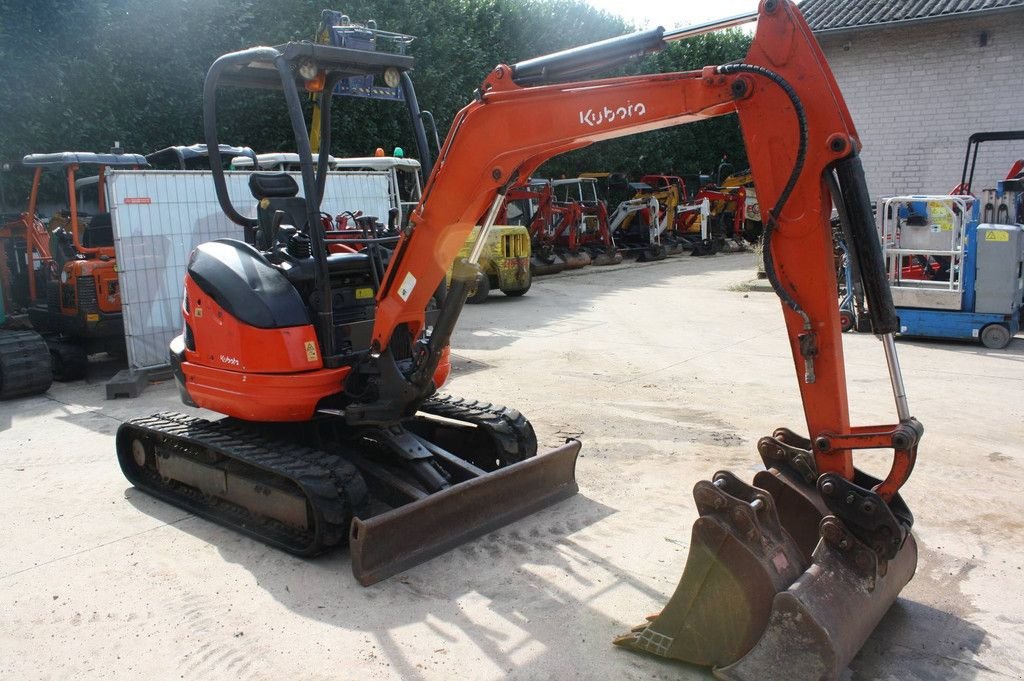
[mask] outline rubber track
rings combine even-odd
[[[537,451],[537,439],[533,428],[529,421],[517,410],[485,402],[443,395],[430,396],[418,409],[422,412],[455,420],[471,423],[488,431],[501,453],[499,457],[505,465],[513,463],[535,456]]]
[[[174,413],[162,413],[129,421],[119,428],[117,439],[118,457],[124,474],[137,487],[166,501],[214,522],[219,523],[295,555],[312,556],[347,542],[349,527],[353,515],[365,516],[368,508],[368,492],[362,476],[353,465],[341,457],[298,444],[265,440],[258,432],[230,419],[212,422],[201,418]],[[312,507],[313,529],[304,532],[272,520],[258,518],[229,502],[210,498],[185,485],[169,486],[162,482],[158,473],[148,467],[140,472],[132,457],[131,442],[140,434],[165,447],[169,446],[199,461],[209,460],[211,454],[222,456],[290,481],[300,489]]]
[[[43,393],[51,386],[52,373],[49,349],[41,336],[33,331],[8,331],[0,330],[0,400]]]

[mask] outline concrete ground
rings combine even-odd
[[[748,479],[758,467],[755,440],[781,425],[804,428],[778,302],[772,294],[742,291],[754,265],[749,255],[736,254],[576,272],[542,280],[521,300],[495,294],[485,306],[468,307],[453,344],[459,356],[450,392],[512,404],[531,417],[544,447],[578,436],[585,443],[577,471],[580,495],[373,587],[356,585],[343,550],[315,560],[296,559],[144,496],[125,482],[114,460],[113,435],[122,419],[180,407],[172,384],[154,385],[136,400],[104,401],[101,376],[89,384],[55,385],[47,395],[0,405],[0,479],[5,511],[0,518],[0,678],[11,679],[710,679],[704,670],[615,649],[610,640],[665,604],[681,573],[694,515],[692,484],[725,467]],[[1024,481],[1024,338],[996,352],[971,344],[899,342],[912,409],[928,429],[905,497],[917,517],[919,571],[852,665],[848,679],[938,680],[1024,679],[1024,523],[1020,490]],[[847,335],[845,339],[854,422],[888,423],[895,414],[880,345],[871,335]],[[884,456],[864,454],[859,461],[875,473],[887,468]]]

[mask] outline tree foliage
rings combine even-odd
[[[0,81],[0,160],[16,164],[25,153],[71,150],[106,151],[116,139],[127,150],[145,153],[174,144],[201,142],[202,81],[209,64],[221,54],[253,45],[311,38],[324,0],[0,0],[0,56],[4,74]],[[508,63],[628,32],[623,20],[593,9],[580,0],[348,0],[339,7],[357,21],[375,18],[381,28],[416,35],[411,51],[418,61],[414,78],[421,106],[434,112],[442,136],[453,117],[495,63]],[[543,170],[555,175],[590,170],[616,170],[681,173],[713,169],[724,153],[742,164],[742,144],[734,117],[598,144],[551,161]],[[335,104],[335,155],[367,155],[377,147],[412,146],[405,112],[392,103],[347,98]],[[240,92],[221,97],[222,141],[250,146],[260,152],[294,149],[294,141],[277,94]],[[698,68],[743,57],[750,39],[740,32],[725,32],[681,42],[628,68],[633,73]]]

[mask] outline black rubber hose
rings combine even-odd
[[[767,277],[773,288],[782,301],[803,319],[805,329],[811,330],[810,318],[790,292],[783,287],[775,271],[774,261],[771,250],[771,240],[778,223],[778,218],[789,198],[801,174],[805,163],[808,144],[808,128],[805,110],[799,97],[791,85],[780,75],[761,66],[738,63],[719,66],[717,72],[724,75],[742,72],[767,78],[780,87],[790,100],[796,113],[799,130],[799,143],[796,158],[787,182],[777,201],[768,213],[768,219],[765,224],[762,237],[763,257]]]

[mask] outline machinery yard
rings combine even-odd
[[[454,370],[446,392],[509,404],[532,419],[542,451],[575,437],[584,442],[576,471],[581,493],[369,588],[356,584],[345,548],[311,560],[294,557],[148,496],[124,480],[114,453],[114,432],[128,418],[164,411],[186,411],[171,380],[152,386],[138,399],[105,401],[101,385],[118,367],[93,364],[88,381],[54,385],[46,394],[0,404],[0,479],[8,509],[0,522],[5,550],[0,560],[0,677],[8,679],[229,679],[711,679],[708,670],[612,647],[611,640],[663,605],[678,583],[696,515],[691,487],[724,468],[748,478],[759,467],[756,440],[783,423],[803,431],[803,416],[778,298],[747,288],[755,266],[750,253],[589,268],[538,279],[523,299],[493,296],[488,304],[466,308],[452,340]],[[926,425],[914,478],[903,494],[916,515],[918,570],[843,678],[954,681],[1024,678],[1024,526],[1019,517],[1024,451],[1024,345],[1019,337],[1000,351],[969,343],[898,341],[912,413]],[[857,422],[887,423],[893,404],[880,344],[872,334],[844,334],[852,418]],[[857,463],[875,474],[888,470],[890,453],[866,452]]]
[[[54,55],[14,41],[20,93],[58,73],[53,98],[4,104],[11,131],[0,138],[0,480],[8,507],[0,522],[0,679],[144,679],[892,681],[1024,680],[1024,532],[1019,491],[1024,485],[1024,129],[975,105],[957,112],[956,140],[968,139],[959,183],[949,191],[921,179],[954,139],[923,116],[914,125],[936,131],[886,171],[877,158],[908,137],[852,97],[872,60],[859,36],[915,22],[958,30],[959,52],[925,62],[924,74],[964,60],[995,83],[1015,34],[970,22],[1024,10],[1024,0],[896,4],[865,0],[750,0],[747,11],[665,29],[580,1],[373,3],[308,15],[308,7],[251,0],[236,18],[231,4],[92,0],[54,20]],[[65,100],[67,85],[106,71],[122,99],[142,102],[127,120],[91,92]],[[140,21],[170,29],[136,50],[91,49]],[[43,12],[25,8],[5,37],[42,35]],[[99,115],[73,130],[70,100]],[[825,51],[832,34],[854,37]]]

